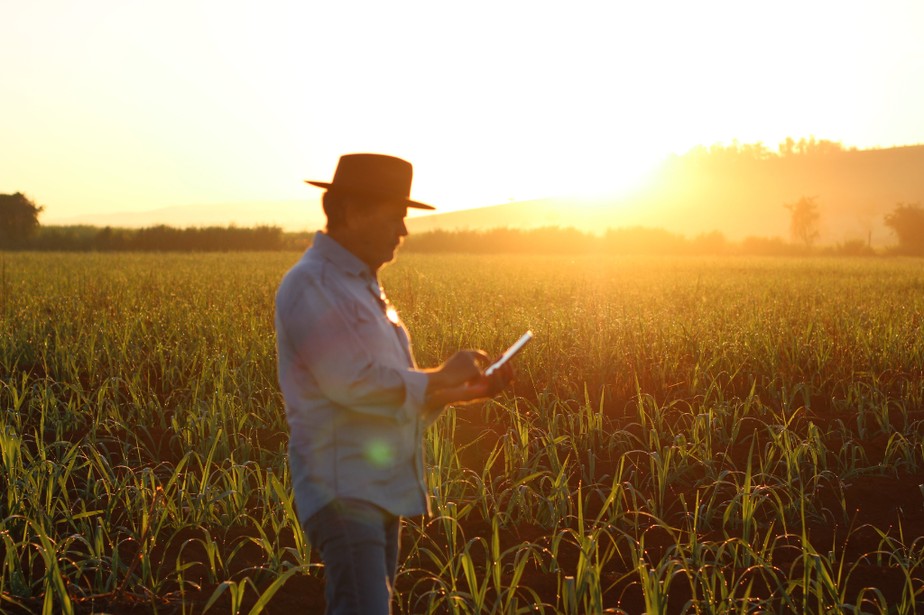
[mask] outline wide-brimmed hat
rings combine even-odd
[[[402,202],[408,207],[433,210],[432,206],[409,199],[413,173],[413,168],[410,163],[402,159],[388,155],[359,153],[343,155],[339,160],[332,182],[305,180],[309,184],[341,193]]]

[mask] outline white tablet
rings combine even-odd
[[[487,368],[484,373],[488,377],[505,364],[519,352],[533,337],[532,331],[528,331],[506,350],[498,360]]]

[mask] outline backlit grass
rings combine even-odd
[[[396,610],[405,613],[771,612],[914,613],[924,598],[924,268],[915,260],[810,260],[404,256],[384,272],[385,287],[411,331],[420,364],[433,366],[459,347],[477,346],[497,354],[529,327],[537,338],[517,360],[518,380],[512,393],[486,404],[448,411],[426,438],[435,517],[406,519]],[[277,283],[297,254],[16,254],[0,257],[0,610],[53,613],[137,609],[169,613],[285,612],[300,602],[318,610],[323,568],[297,529],[285,462],[286,428],[275,376],[273,298]]]

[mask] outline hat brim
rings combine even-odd
[[[304,180],[306,183],[329,190],[334,190],[346,194],[353,194],[370,197],[380,197],[393,198],[392,195],[387,195],[374,192],[356,190],[335,185],[331,183],[308,180]],[[436,208],[430,205],[404,198],[397,198],[408,207],[413,208],[429,210],[435,210]]]

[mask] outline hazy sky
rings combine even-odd
[[[550,195],[601,193],[625,187],[662,156],[701,144],[762,141],[772,148],[786,136],[826,138],[861,148],[924,143],[924,5],[920,0],[756,2],[552,2],[508,0],[441,2],[321,0],[278,1],[0,0],[0,194],[21,191],[46,207],[46,217],[151,209],[174,205],[308,198],[315,195],[302,179],[329,179],[341,152],[376,151],[403,156],[415,164],[414,197],[449,209]]]

